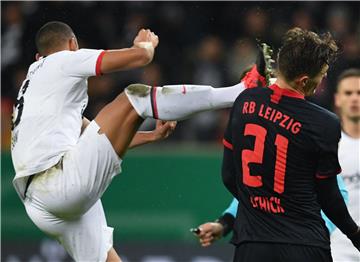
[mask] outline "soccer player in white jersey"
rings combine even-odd
[[[138,84],[132,85],[101,110],[94,120],[90,122],[83,118],[82,114],[88,103],[87,86],[87,77],[144,66],[151,62],[159,40],[152,31],[141,29],[134,40],[134,47],[110,51],[87,49],[79,49],[75,35],[69,26],[61,22],[48,22],[37,32],[36,41],[38,51],[37,60],[30,67],[20,90],[14,110],[12,132],[12,158],[16,174],[13,182],[16,190],[23,202],[28,215],[41,230],[59,241],[75,261],[121,261],[112,246],[112,228],[108,227],[100,199],[113,177],[120,173],[121,160],[129,146],[133,146],[148,142],[146,135],[134,136],[138,128],[145,118],[150,117],[165,120],[180,120],[202,111],[231,107],[238,94],[244,90],[246,84],[265,80],[255,69],[248,76],[245,82],[226,88],[214,88],[210,86],[181,85],[175,86],[154,87]],[[168,132],[171,128],[168,122],[161,132]],[[121,193],[114,201],[121,201]]]
[[[339,111],[338,111],[342,124],[342,133],[339,145],[339,161],[342,168],[342,176],[349,194],[349,199],[348,208],[350,213],[356,222],[360,224],[360,69],[347,69],[339,76],[335,98],[335,105]],[[337,228],[331,236],[331,248],[334,261],[339,262],[360,262],[360,254],[354,250],[350,241],[341,233]]]

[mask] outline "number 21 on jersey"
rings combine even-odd
[[[266,139],[267,131],[265,128],[259,125],[249,123],[245,125],[244,136],[255,136],[255,144],[253,150],[246,149],[242,150],[241,156],[242,160],[243,179],[243,183],[248,186],[253,187],[261,187],[263,183],[262,182],[262,177],[259,175],[251,175],[249,165],[251,163],[262,164],[263,160],[265,140]],[[280,194],[284,192],[284,183],[285,179],[286,167],[288,144],[288,139],[280,134],[277,134],[275,139],[276,153],[275,167],[274,182],[274,191]]]

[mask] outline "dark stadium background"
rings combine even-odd
[[[27,217],[24,209],[11,184],[14,173],[9,152],[11,112],[19,88],[28,67],[35,57],[34,34],[46,21],[59,20],[66,22],[74,29],[82,47],[107,49],[131,46],[134,37],[140,28],[150,28],[159,35],[160,41],[154,61],[145,68],[100,77],[89,81],[89,105],[84,115],[90,119],[130,83],[139,82],[155,85],[184,83],[208,84],[215,87],[231,85],[237,82],[242,71],[255,60],[254,43],[255,38],[268,42],[276,51],[281,42],[281,37],[290,27],[297,26],[319,32],[331,31],[341,47],[341,54],[334,66],[330,68],[327,78],[312,100],[333,111],[332,100],[337,76],[343,70],[350,67],[360,67],[360,2],[134,2],[1,2],[1,7],[1,178],[2,230],[1,247],[1,261],[11,262],[24,261],[65,261],[69,260],[62,249],[38,230]],[[224,111],[205,113],[179,124],[177,130],[168,140],[131,151],[125,158],[122,174],[116,178],[104,196],[103,201],[109,224],[114,227],[114,242],[116,248],[125,261],[154,262],[176,262],[181,261],[212,262],[231,261],[233,248],[224,240],[207,249],[200,248],[188,228],[216,218],[229,204],[231,197],[222,185],[220,174],[222,148],[220,143],[228,112]],[[142,128],[151,129],[154,125],[154,121],[147,121]]]

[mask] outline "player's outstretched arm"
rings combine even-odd
[[[133,42],[133,47],[115,50],[109,50],[105,52],[102,58],[101,67],[101,73],[105,74],[117,71],[126,70],[139,67],[144,66],[151,62],[153,58],[155,50],[159,42],[158,36],[153,32],[148,29],[141,29],[135,38]]]
[[[134,148],[134,147],[153,142],[161,140],[166,138],[175,130],[177,122],[175,121],[165,121],[157,120],[156,124],[156,128],[152,131],[139,131],[136,133],[129,146],[129,148]]]

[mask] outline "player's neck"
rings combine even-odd
[[[49,50],[43,55],[41,56],[48,56],[58,52],[65,51],[73,51],[75,50],[71,50],[71,49],[68,45],[64,44],[65,45],[61,45],[53,48]]]
[[[275,84],[281,88],[283,89],[287,89],[301,94],[301,95],[305,95],[302,91],[295,88],[286,81],[280,76],[279,76],[276,81]]]
[[[354,121],[345,117],[343,117],[342,120],[342,128],[344,132],[348,135],[353,138],[360,138],[360,121]]]

